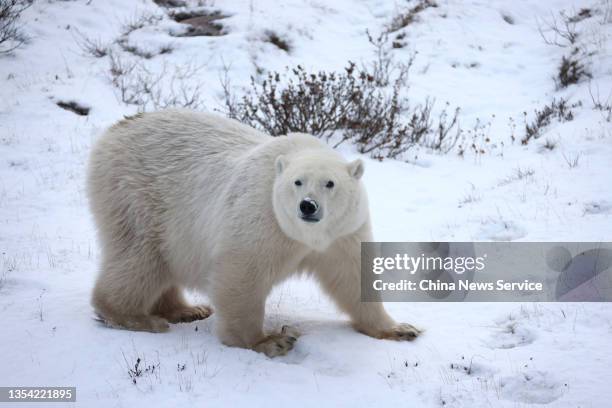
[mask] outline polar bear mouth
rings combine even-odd
[[[320,218],[316,216],[312,215],[313,216],[301,215],[300,214],[300,218],[304,221],[310,223],[315,223],[320,221]]]

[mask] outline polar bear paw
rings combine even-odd
[[[423,331],[418,329],[411,325],[406,323],[400,323],[395,325],[388,330],[382,332],[379,338],[383,339],[387,339],[401,341],[411,341],[417,338]]]
[[[167,332],[169,329],[168,321],[164,318],[150,315],[120,315],[106,314],[104,315],[97,313],[95,320],[111,328],[124,329],[136,331],[145,331],[155,333],[160,333]]]
[[[293,347],[298,338],[299,334],[296,330],[287,326],[283,326],[280,334],[275,334],[269,335],[252,348],[256,351],[262,353],[269,357],[285,356]]]
[[[172,323],[186,323],[205,319],[212,315],[213,311],[211,307],[203,305],[193,306],[186,307],[166,313],[165,317]]]

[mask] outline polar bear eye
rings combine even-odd
[[[334,182],[330,180],[330,181],[327,182],[326,186],[329,190],[330,189],[334,187]]]
[[[302,184],[301,180],[297,180],[293,183],[297,186],[301,186]]]

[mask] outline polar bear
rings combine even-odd
[[[113,327],[155,332],[167,331],[169,324],[207,318],[213,312],[209,306],[191,306],[183,299],[182,288],[190,288],[207,292],[215,308],[217,334],[225,345],[254,349],[269,356],[284,355],[292,348],[297,336],[294,330],[285,328],[281,332],[267,335],[263,331],[265,301],[273,286],[298,271],[313,275],[341,309],[348,314],[357,330],[377,339],[413,340],[420,331],[409,324],[397,324],[386,312],[381,302],[360,302],[360,242],[373,241],[367,199],[361,179],[365,167],[360,159],[348,163],[337,153],[315,137],[303,134],[271,137],[236,121],[211,114],[177,110],[138,114],[121,121],[110,128],[92,148],[88,172],[88,194],[102,249],[101,267],[92,296],[92,304],[101,320]]]

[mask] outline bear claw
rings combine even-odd
[[[253,349],[258,352],[262,353],[269,357],[284,356],[292,349],[299,335],[296,331],[288,326],[283,326],[280,334],[276,334],[270,335],[265,338],[254,346]]]
[[[411,341],[417,338],[422,332],[422,330],[418,329],[411,325],[406,323],[401,323],[391,328],[391,330],[383,333],[381,338],[402,341]]]
[[[213,311],[210,307],[202,305],[200,306],[194,306],[178,310],[174,312],[167,316],[168,320],[172,323],[186,323],[205,319],[212,315]]]

